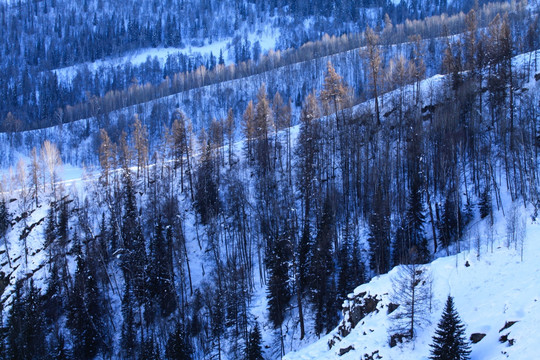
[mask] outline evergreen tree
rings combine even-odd
[[[222,345],[222,339],[225,328],[225,317],[224,304],[223,297],[224,299],[223,293],[219,292],[215,294],[215,298],[211,300],[210,306],[210,313],[211,331],[213,339],[217,342],[217,347],[218,357],[221,357]]]
[[[339,274],[338,275],[338,284],[337,286],[339,294],[337,299],[339,303],[343,302],[347,295],[351,290],[353,286],[351,278],[352,276],[351,268],[350,251],[351,251],[349,237],[344,233],[342,242],[339,250],[338,257]]]
[[[105,220],[105,213],[102,213],[102,217],[100,227],[100,231],[98,241],[98,247],[97,249],[100,255],[105,263],[108,264],[110,260],[109,251],[109,247],[108,243],[110,238],[109,233]]]
[[[124,250],[124,254],[121,265],[126,281],[129,281],[134,295],[137,300],[142,303],[145,295],[145,276],[146,254],[146,246],[141,226],[137,216],[137,209],[135,199],[135,194],[129,169],[124,169],[125,193],[124,211],[122,229],[122,235]]]
[[[48,279],[47,280],[47,288],[45,294],[43,298],[43,307],[45,318],[48,324],[54,324],[59,318],[63,311],[63,305],[62,286],[58,272],[57,264],[53,264],[50,270]]]
[[[45,358],[45,327],[42,318],[42,305],[40,292],[34,285],[33,279],[31,279],[27,295],[25,299],[25,310],[23,320],[23,335],[25,339],[25,351],[27,359],[41,359]]]
[[[219,197],[219,186],[215,175],[216,171],[216,163],[210,151],[210,144],[203,144],[204,150],[200,165],[196,173],[195,194],[195,206],[201,218],[202,223],[206,224],[217,215],[221,207]]]
[[[302,233],[298,247],[298,285],[301,293],[303,293],[307,287],[309,283],[309,273],[312,251],[313,244],[310,235],[310,229],[306,226],[302,232]]]
[[[448,248],[451,244],[457,240],[458,234],[457,230],[458,228],[458,220],[460,216],[459,211],[451,193],[446,198],[444,203],[442,216],[441,221],[439,225],[440,239],[441,243],[444,248]]]
[[[52,338],[50,346],[51,352],[50,359],[55,360],[66,360],[71,359],[69,352],[66,348],[65,339],[63,335],[57,332]]]
[[[245,352],[245,360],[263,360],[262,350],[261,343],[261,331],[257,322],[250,332],[249,337],[248,343]]]
[[[173,333],[171,333],[166,345],[166,358],[172,360],[191,360],[192,358],[191,354],[193,353],[191,346],[186,338],[181,324],[177,323],[176,327]]]
[[[453,298],[448,296],[445,308],[443,314],[433,338],[433,344],[429,345],[432,347],[430,360],[466,360],[470,359],[470,354],[471,350],[470,345],[465,335],[465,326],[461,321],[457,312],[454,306]]]
[[[332,303],[335,301],[334,290],[335,292],[335,284],[333,276],[334,263],[333,258],[333,241],[335,238],[334,216],[331,203],[329,197],[326,197],[320,221],[318,225],[318,231],[314,246],[312,262],[310,270],[310,286],[312,298],[316,313],[315,326],[315,331],[317,335],[321,334],[324,329],[331,329],[335,323],[337,314]]]
[[[354,236],[352,248],[351,263],[350,269],[351,275],[351,280],[354,287],[358,286],[365,283],[366,279],[365,278],[365,265],[361,257],[359,242],[358,236]]]
[[[482,219],[487,217],[488,216],[492,213],[492,201],[490,187],[486,186],[480,195],[479,204],[478,203],[479,207],[480,216]]]
[[[92,359],[103,349],[105,333],[102,318],[103,311],[95,274],[93,268],[88,266],[85,258],[80,254],[77,259],[77,266],[73,288],[70,300],[67,324],[73,336],[73,354],[76,359]]]
[[[11,220],[11,216],[8,210],[6,203],[4,199],[0,199],[0,237],[3,237],[7,231],[10,225]]]
[[[412,179],[411,188],[406,216],[406,236],[408,244],[408,256],[407,263],[425,263],[429,261],[430,254],[427,245],[427,239],[424,233],[424,224],[425,220],[424,209],[422,201],[422,192],[419,179]]]
[[[154,339],[152,335],[146,339],[145,340],[143,344],[141,353],[139,357],[140,360],[158,360],[160,359],[158,347],[157,347]]]
[[[40,359],[44,359],[46,355],[45,348],[45,326],[42,319],[41,295],[31,279],[26,295],[25,296],[22,281],[18,281],[15,286],[15,292],[13,295],[13,302],[8,316],[7,327],[7,358],[13,360]]]
[[[370,249],[370,268],[377,274],[382,274],[388,272],[390,268],[390,213],[388,201],[383,195],[383,191],[377,188],[373,201],[373,211],[369,216],[369,236],[368,241]]]
[[[58,223],[58,228],[57,233],[59,240],[59,245],[62,251],[67,245],[69,238],[69,208],[68,203],[65,199],[61,201]]]
[[[134,315],[132,301],[132,296],[131,291],[130,282],[126,281],[122,301],[122,310],[123,320],[121,332],[121,346],[124,357],[128,358],[132,358],[134,356],[136,347],[136,335]]]
[[[13,299],[11,307],[8,313],[8,317],[6,326],[8,330],[7,331],[6,341],[7,349],[7,359],[13,360],[24,359],[24,341],[22,329],[23,328],[24,306],[24,301],[22,293],[22,281],[18,280],[15,285],[15,290],[12,296]]]
[[[52,262],[55,255],[53,249],[53,244],[56,237],[56,223],[55,219],[54,208],[51,206],[48,211],[47,216],[47,225],[45,231],[44,237],[45,237],[44,247],[48,249],[49,257],[49,262]]]
[[[288,239],[284,239],[274,243],[268,251],[266,261],[270,274],[267,287],[267,291],[269,318],[276,329],[282,324],[284,317],[286,308],[290,300],[291,296],[289,284],[289,274],[290,246]]]
[[[148,294],[152,303],[157,301],[162,316],[167,316],[173,312],[176,307],[176,296],[174,290],[173,281],[170,270],[172,266],[172,261],[163,234],[163,228],[161,219],[159,218],[155,228],[155,233],[150,244],[150,261],[147,272],[148,274]]]

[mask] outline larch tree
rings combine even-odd
[[[345,102],[348,94],[348,88],[344,83],[342,78],[335,70],[333,64],[329,61],[327,64],[327,70],[324,81],[323,88],[320,94],[321,101],[327,110],[328,113],[333,113],[336,118],[336,127],[339,132],[340,128],[340,124],[338,114]]]
[[[370,80],[372,85],[374,100],[375,111],[377,123],[377,125],[380,125],[380,113],[378,95],[378,89],[381,66],[382,61],[381,56],[381,52],[379,46],[379,37],[368,25],[365,32],[366,48],[361,54],[366,58],[368,62],[368,68],[371,75],[371,79]]]
[[[418,105],[421,97],[420,90],[421,92],[420,81],[424,78],[426,71],[426,66],[423,59],[425,58],[425,51],[421,36],[418,34],[411,36],[409,40],[413,43],[413,58],[411,64],[411,73],[412,77],[415,82],[415,104]]]
[[[272,113],[267,95],[265,83],[260,88],[257,95],[257,103],[255,107],[254,123],[255,127],[255,159],[262,174],[265,175],[272,169],[271,154],[272,156],[271,145],[269,139],[273,125]]]
[[[62,164],[60,153],[56,145],[47,140],[43,144],[41,151],[41,155],[43,163],[45,164],[48,172],[50,185],[53,196],[56,197],[56,187],[55,185],[57,181],[57,170]]]
[[[476,57],[478,45],[477,35],[478,23],[475,10],[471,9],[468,13],[466,17],[466,25],[467,31],[465,35],[465,70],[475,70],[477,66]]]
[[[136,154],[137,166],[137,179],[141,174],[142,171],[143,180],[145,180],[147,176],[148,156],[149,147],[148,140],[148,131],[145,125],[143,125],[138,115],[136,114],[134,119],[133,128],[133,137]]]
[[[227,113],[227,117],[225,123],[225,132],[227,137],[228,149],[228,161],[229,167],[231,167],[233,162],[233,152],[234,154],[233,146],[234,138],[235,124],[234,113],[232,108],[229,108],[229,109]]]
[[[38,159],[37,151],[35,147],[31,150],[31,161],[29,166],[30,178],[31,196],[35,202],[36,208],[39,203],[39,180],[41,169]]]
[[[243,114],[243,132],[246,139],[247,148],[246,149],[248,162],[251,163],[253,160],[253,141],[256,135],[256,125],[254,119],[255,115],[253,101],[249,101],[249,102]]]
[[[316,157],[320,150],[321,130],[318,121],[320,114],[319,106],[315,94],[310,93],[305,101],[301,111],[300,120],[300,131],[296,150],[297,154],[297,180],[304,207],[304,226],[309,228],[309,222],[311,202],[315,195]]]
[[[101,182],[102,181],[107,192],[109,191],[110,179],[111,171],[115,169],[116,155],[116,146],[111,140],[106,130],[101,128],[100,132],[100,136],[101,142],[99,150],[99,159],[102,170],[100,178]]]
[[[393,322],[393,326],[389,329],[394,334],[398,334],[410,339],[414,339],[417,329],[429,322],[431,309],[432,293],[432,281],[431,276],[426,268],[413,262],[413,264],[400,266],[397,274],[392,279],[392,288],[391,301],[399,306],[391,315]]]

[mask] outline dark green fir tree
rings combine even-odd
[[[250,332],[249,337],[248,343],[246,349],[246,360],[263,360],[262,350],[261,343],[261,331],[257,322]]]
[[[470,359],[470,354],[471,350],[470,345],[465,335],[465,326],[461,321],[454,305],[452,296],[448,296],[447,302],[440,321],[433,337],[433,344],[429,345],[432,347],[430,360],[466,360]]]

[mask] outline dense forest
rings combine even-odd
[[[104,65],[97,71],[90,71],[88,65],[96,61],[117,58],[139,49],[152,48],[175,48],[182,49],[199,46],[221,40],[227,40],[227,54],[235,64],[250,61],[257,63],[262,55],[260,41],[250,41],[247,34],[260,32],[265,26],[280,34],[277,45],[280,50],[299,47],[309,41],[319,39],[324,33],[334,36],[360,32],[368,22],[375,26],[382,24],[384,13],[395,23],[418,19],[448,11],[467,10],[472,4],[456,2],[448,6],[445,1],[428,4],[416,1],[395,5],[390,1],[317,1],[306,3],[302,1],[207,1],[173,0],[162,3],[155,1],[143,1],[135,7],[120,1],[86,0],[81,3],[62,0],[44,0],[40,1],[22,1],[0,4],[0,67],[7,76],[0,79],[0,119],[4,120],[10,111],[19,122],[5,124],[1,130],[12,131],[40,128],[72,121],[73,117],[65,114],[68,108],[83,103],[91,103],[108,93],[125,90],[134,85],[152,84],[158,86],[165,79],[203,67],[212,70],[226,61],[223,52],[190,55],[182,53],[171,54],[164,63],[150,57],[144,64]],[[58,70],[74,66],[75,75],[69,83],[59,80]]]
[[[63,148],[48,140],[33,148],[0,183],[1,330],[0,359],[90,359],[99,358],[152,359],[278,359],[295,343],[320,337],[338,325],[345,296],[357,286],[399,264],[424,264],[439,256],[459,251],[462,237],[471,221],[488,218],[501,206],[501,192],[508,192],[512,199],[538,209],[539,93],[530,90],[540,76],[537,69],[538,19],[536,9],[522,3],[481,5],[455,16],[442,15],[395,25],[389,15],[357,35],[330,37],[282,52],[284,56],[269,54],[233,67],[218,63],[197,69],[184,68],[166,85],[118,85],[116,93],[104,94],[110,88],[94,88],[93,100],[63,110],[65,93],[53,87],[54,100],[27,89],[5,106],[5,122],[7,143],[29,138],[19,130],[56,123],[60,132],[69,112],[87,130],[71,142],[93,142],[96,171],[87,170],[77,183],[59,181],[63,152],[75,152],[66,139]],[[181,91],[246,76],[342,52],[353,52],[363,66],[363,90],[345,80],[330,60],[319,72],[320,84],[293,97],[260,84],[252,98],[221,110],[224,116],[194,123],[179,104],[162,102],[159,115],[146,117],[133,106]],[[113,2],[84,2],[85,12],[96,14],[94,24],[77,36],[68,29],[90,17],[74,10],[67,19],[57,20],[59,0],[15,4],[1,8],[3,22],[27,28],[39,13],[58,25],[59,32],[80,42],[80,52],[90,60],[142,46],[174,46],[190,32],[204,39],[206,30],[218,37],[233,34],[224,24],[221,33],[213,28],[217,23],[172,32],[181,37],[168,44],[167,25],[159,31],[146,29],[146,37],[110,35],[123,29],[122,21],[102,16]],[[287,3],[250,2],[239,14],[253,8],[264,13],[289,5],[291,20],[322,13],[347,14],[343,23],[358,21],[342,2]],[[26,45],[10,56],[38,59],[33,65],[38,72],[73,63],[61,46],[71,46],[68,40],[57,42],[57,55],[42,56]],[[143,9],[130,20],[144,30],[144,14],[163,12],[159,24],[177,21],[155,2],[156,9]],[[1,85],[10,94],[24,82],[26,70],[12,69],[17,75]],[[86,41],[102,29],[101,22],[110,23],[111,33],[98,42],[115,44],[95,46]],[[441,47],[435,64],[426,62],[430,44]],[[116,116],[114,132],[97,119]],[[16,33],[11,25],[2,25],[7,43]],[[50,45],[48,31],[34,31],[35,38],[46,36],[48,40],[35,43]],[[27,119],[43,119],[54,114],[63,118],[30,124]],[[132,105],[130,117],[116,111]],[[419,5],[415,18],[428,11]],[[49,115],[34,117],[31,108]],[[201,8],[219,5],[200,1]],[[87,53],[100,47],[103,54]],[[55,82],[53,72],[43,76]],[[278,82],[295,82],[284,76]],[[155,70],[158,81],[163,69]],[[35,16],[18,16],[31,11]]]

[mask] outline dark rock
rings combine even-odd
[[[499,333],[506,329],[510,328],[512,326],[519,321],[507,321],[503,327],[499,331]]]
[[[358,323],[366,316],[371,313],[378,311],[377,306],[381,299],[377,298],[377,296],[372,296],[365,293],[367,292],[363,292],[349,301],[349,305],[344,307],[343,310],[344,314],[349,313],[350,328],[355,328]],[[338,327],[339,334],[343,337],[347,336],[350,331],[348,324],[343,323]]]
[[[391,348],[396,346],[398,343],[402,343],[403,341],[403,339],[407,339],[409,337],[408,334],[405,334],[397,333],[392,335],[391,334],[390,343],[391,344],[389,344]]]
[[[396,310],[399,306],[399,304],[389,303],[387,313],[390,314]]]
[[[341,356],[355,349],[353,345],[351,345],[345,348],[342,348],[340,349],[338,354],[340,355],[338,356]]]
[[[475,344],[481,341],[486,335],[485,333],[474,333],[470,335],[470,341],[474,344]]]

